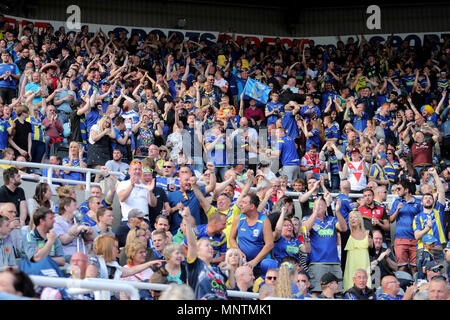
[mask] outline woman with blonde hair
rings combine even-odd
[[[135,227],[129,231],[126,238],[125,247],[126,249],[126,245],[135,241],[138,240],[145,244],[146,246],[146,261],[150,261],[151,250],[152,249],[148,247],[148,241],[151,235],[149,230],[145,230],[145,229],[139,227]],[[129,257],[126,253],[126,250],[122,250],[122,251],[119,258],[119,264],[122,266],[126,264]]]
[[[69,145],[69,151],[68,156],[63,159],[62,164],[63,166],[87,168],[86,158],[83,157],[84,151],[84,146],[82,149],[80,144],[76,141],[72,141]],[[65,179],[80,181],[84,181],[85,177],[84,173],[72,171],[69,168],[68,170],[64,170],[63,177]]]
[[[296,283],[298,273],[296,269],[292,263],[288,262],[283,262],[280,267],[275,285],[275,296],[281,298],[285,298],[292,299],[298,290]]]
[[[88,256],[88,265],[86,271],[86,278],[92,278],[111,279],[118,280],[121,278],[126,278],[139,273],[148,268],[160,266],[163,260],[156,260],[143,263],[131,267],[123,268],[118,264],[116,260],[119,253],[119,242],[117,238],[109,234],[104,234],[97,237],[94,241],[94,254]],[[111,299],[111,293],[106,291],[99,292],[101,293],[95,292],[96,299],[109,300]]]
[[[237,269],[237,268],[243,265],[242,257],[240,254],[238,249],[236,248],[230,247],[232,248],[228,248],[225,256],[225,260],[224,260],[234,271],[234,273]],[[226,273],[229,278],[229,272],[227,271]]]
[[[373,246],[372,238],[369,235],[370,230],[365,230],[362,215],[358,210],[353,210],[349,213],[348,222],[350,229],[350,235],[344,250],[346,250],[347,254],[344,275],[343,279],[344,281],[344,291],[350,289],[354,284],[352,279],[355,271],[358,269],[362,269],[366,270],[368,277],[367,286],[371,287],[370,267],[369,248]]]
[[[142,264],[145,262],[147,246],[145,243],[136,239],[126,244],[125,249],[126,256],[128,257],[127,262],[122,268],[122,270],[131,268]],[[151,268],[147,268],[128,277],[121,277],[121,280],[127,281],[142,282],[148,282],[152,276],[154,272]],[[139,290],[139,292],[141,299],[150,296],[149,290]],[[128,300],[131,298],[124,292],[120,292],[120,300]]]
[[[160,271],[167,277],[168,283],[182,284],[187,282],[187,276],[186,269],[184,261],[184,257],[182,249],[182,245],[178,243],[170,243],[166,245],[163,251],[163,255],[166,259],[167,262],[161,267]]]

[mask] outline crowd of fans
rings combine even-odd
[[[3,160],[64,165],[65,170],[54,170],[52,177],[85,182],[85,173],[70,170],[74,167],[101,169],[91,180],[105,183],[106,188],[92,186],[87,199],[77,198],[76,189],[84,186],[67,183],[38,183],[32,199],[26,199],[21,184],[23,174],[46,177],[46,171],[2,163],[4,184],[0,189],[0,256],[1,298],[84,299],[131,299],[126,293],[97,291],[91,294],[71,295],[61,288],[34,288],[27,277],[52,268],[57,275],[79,279],[96,278],[171,284],[167,291],[139,290],[141,299],[230,299],[229,290],[259,293],[259,297],[392,300],[409,299],[448,299],[448,277],[450,257],[448,185],[449,181],[450,101],[448,92],[450,45],[448,36],[441,42],[426,37],[422,46],[410,46],[406,40],[394,48],[389,40],[369,43],[363,35],[343,41],[338,37],[336,47],[315,45],[314,41],[296,41],[290,49],[278,43],[253,45],[245,37],[241,44],[224,37],[212,45],[149,33],[144,39],[136,34],[105,32],[83,26],[79,32],[67,34],[63,26],[56,31],[51,26],[37,30],[30,21],[19,21],[13,26],[0,17],[0,150]],[[244,93],[249,77],[271,87],[269,102]],[[120,214],[114,215],[113,202],[120,202]]]

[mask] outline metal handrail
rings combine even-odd
[[[169,285],[165,284],[161,284],[142,282],[133,281],[121,280],[121,282],[126,282],[138,289],[151,290],[163,291],[168,288]],[[254,298],[258,299],[260,294],[256,293],[247,292],[232,290],[227,290],[227,292],[228,296],[233,297],[250,298]],[[108,283],[109,282],[113,280],[105,279],[96,279],[97,281],[102,282]]]
[[[0,160],[0,164],[3,164],[15,166],[17,165],[25,167],[41,168],[54,169],[58,169],[66,171],[72,171],[86,173],[96,174],[100,174],[104,173],[100,170],[88,168],[75,167],[71,166],[56,165],[41,163],[29,162],[25,162],[5,160],[1,159],[3,160]],[[122,175],[122,173],[117,171],[109,171],[108,173],[112,175],[116,175],[118,176]]]
[[[81,280],[81,279],[50,277],[45,276],[29,275],[34,284],[39,286],[58,287],[70,288],[83,289],[90,289],[94,291],[114,291],[118,292],[121,291],[125,292],[129,295],[131,300],[139,300],[140,298],[139,293],[135,286],[131,285],[132,283],[129,281],[119,281],[89,278]]]
[[[99,290],[114,291],[123,291],[127,293],[132,300],[139,300],[139,296],[138,289],[165,291],[170,285],[164,284],[149,283],[123,280],[115,280],[94,278],[78,279],[68,278],[48,277],[44,276],[30,275],[31,279],[35,285],[53,287],[61,287],[68,288],[71,294],[76,294]],[[233,290],[232,290],[226,290],[229,297],[251,298],[258,299],[260,294]]]
[[[90,190],[91,186],[100,184],[94,184],[91,180],[91,174],[104,174],[101,170],[94,169],[69,166],[56,165],[39,163],[31,162],[25,162],[5,160],[0,160],[0,164],[4,164],[14,166],[18,166],[30,168],[44,168],[48,169],[47,176],[47,181],[49,185],[52,185],[52,182],[58,182],[70,184],[86,185],[85,193],[86,197],[89,197]],[[82,181],[70,179],[61,179],[53,177],[53,170],[57,170],[72,171],[77,172],[86,173],[86,177],[85,181]],[[115,176],[119,176],[123,173],[116,171],[108,171],[108,174]],[[36,180],[33,176],[29,175],[23,175],[23,177],[29,179]]]

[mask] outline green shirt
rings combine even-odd
[[[173,242],[182,244],[185,238],[185,237],[182,232],[181,228],[179,228],[176,234],[172,239]]]

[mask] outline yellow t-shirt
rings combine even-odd
[[[228,240],[230,234],[233,221],[234,220],[236,216],[240,215],[241,211],[239,207],[235,204],[232,206],[227,210],[223,211],[219,211],[216,207],[212,206],[211,207],[205,215],[209,218],[212,213],[216,211],[227,215],[227,219],[226,226],[223,232],[225,233],[227,241],[227,249],[230,248],[230,243]]]

